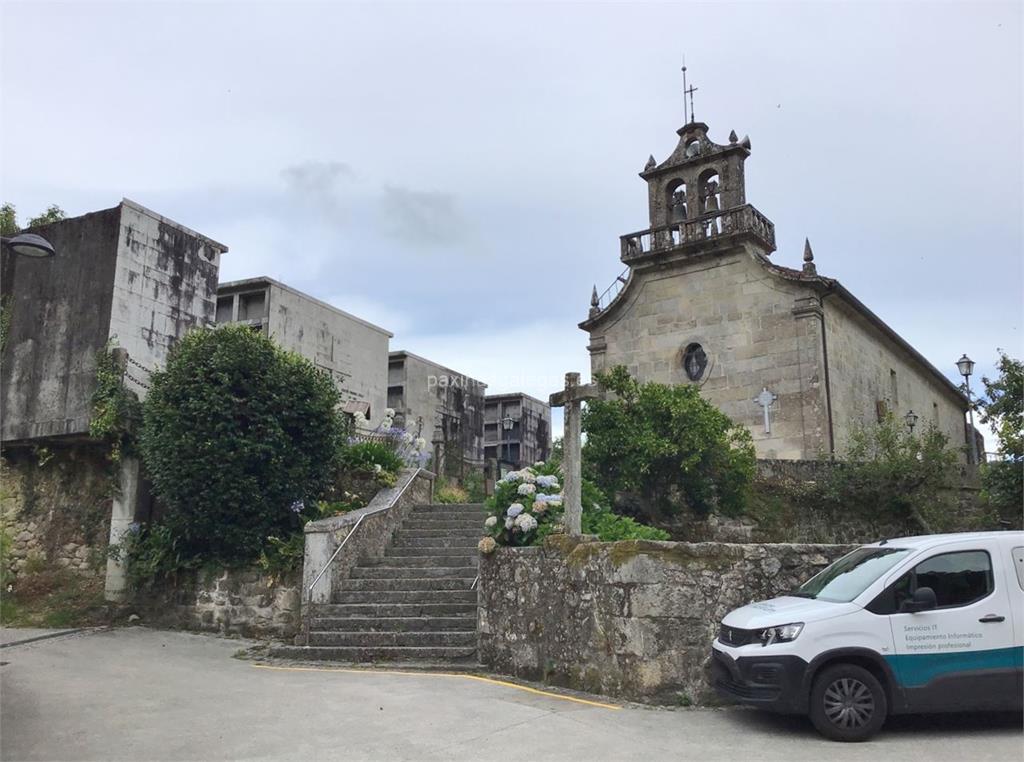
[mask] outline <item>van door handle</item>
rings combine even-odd
[[[991,614],[983,617],[978,620],[979,622],[984,623],[996,623],[1005,621],[1005,616]]]

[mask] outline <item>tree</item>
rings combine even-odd
[[[161,521],[174,543],[174,552],[182,557],[235,564],[256,561],[270,536],[287,536],[301,528],[303,516],[315,512],[314,503],[329,487],[345,429],[335,409],[340,397],[332,380],[304,358],[283,350],[261,334],[241,325],[191,331],[172,351],[165,370],[153,372],[151,390],[145,402],[140,446],[146,470],[166,511]]]
[[[5,203],[0,207],[0,235],[7,236],[15,235],[22,230],[17,222],[16,208],[13,204]],[[65,219],[67,215],[59,205],[50,205],[46,211],[37,216],[30,219],[27,224],[29,228],[45,225]]]
[[[958,456],[943,433],[931,425],[920,428],[917,435],[890,413],[881,422],[854,427],[842,462],[835,467],[827,481],[825,497],[835,505],[853,511],[863,511],[918,526],[922,531],[930,532],[941,527],[952,513],[955,466]]]
[[[12,236],[17,234],[20,230],[17,223],[15,206],[9,203],[4,203],[0,208],[0,235],[7,236]]]
[[[66,218],[66,213],[57,205],[50,205],[46,211],[35,217],[31,218],[28,222],[27,227],[31,228],[45,225],[62,220]]]
[[[981,423],[990,424],[999,442],[999,451],[1005,460],[983,464],[981,474],[984,495],[1002,516],[1016,524],[1020,522],[1021,508],[1024,503],[1024,364],[1001,351],[998,366],[999,376],[993,380],[982,377],[986,396],[978,403],[982,413]]]
[[[588,476],[607,494],[616,496],[616,504],[642,514],[675,513],[685,507],[701,517],[715,510],[734,515],[743,510],[756,466],[751,434],[701,397],[695,385],[670,386],[651,382],[640,384],[620,365],[606,373],[595,374],[598,383],[617,398],[590,401],[581,423],[587,436],[583,457]]]

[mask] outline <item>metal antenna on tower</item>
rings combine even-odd
[[[682,70],[683,76],[684,108],[684,118],[686,125],[694,121],[693,93],[700,88],[690,86],[688,89],[686,77],[687,68],[685,64],[685,57],[684,55]],[[688,114],[687,116],[686,99],[689,94],[690,101]]]

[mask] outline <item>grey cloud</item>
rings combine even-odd
[[[466,239],[470,227],[460,212],[454,194],[437,191],[419,191],[399,186],[385,185],[381,200],[383,225],[388,234],[404,243],[440,245],[458,243]]]
[[[351,166],[344,162],[332,161],[310,161],[286,167],[281,173],[289,189],[300,196],[304,203],[308,204],[337,221],[346,211],[346,206],[341,197],[340,187],[344,181],[351,181],[354,176]]]

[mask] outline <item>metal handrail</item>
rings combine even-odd
[[[365,518],[390,510],[401,498],[423,469],[418,467],[411,477],[395,497],[392,503],[372,511],[361,514],[355,524],[314,579],[307,589],[307,597],[304,615],[305,645],[309,647],[310,627],[309,621],[311,609],[314,605],[312,594],[313,589],[330,567],[345,545],[354,535]]]

